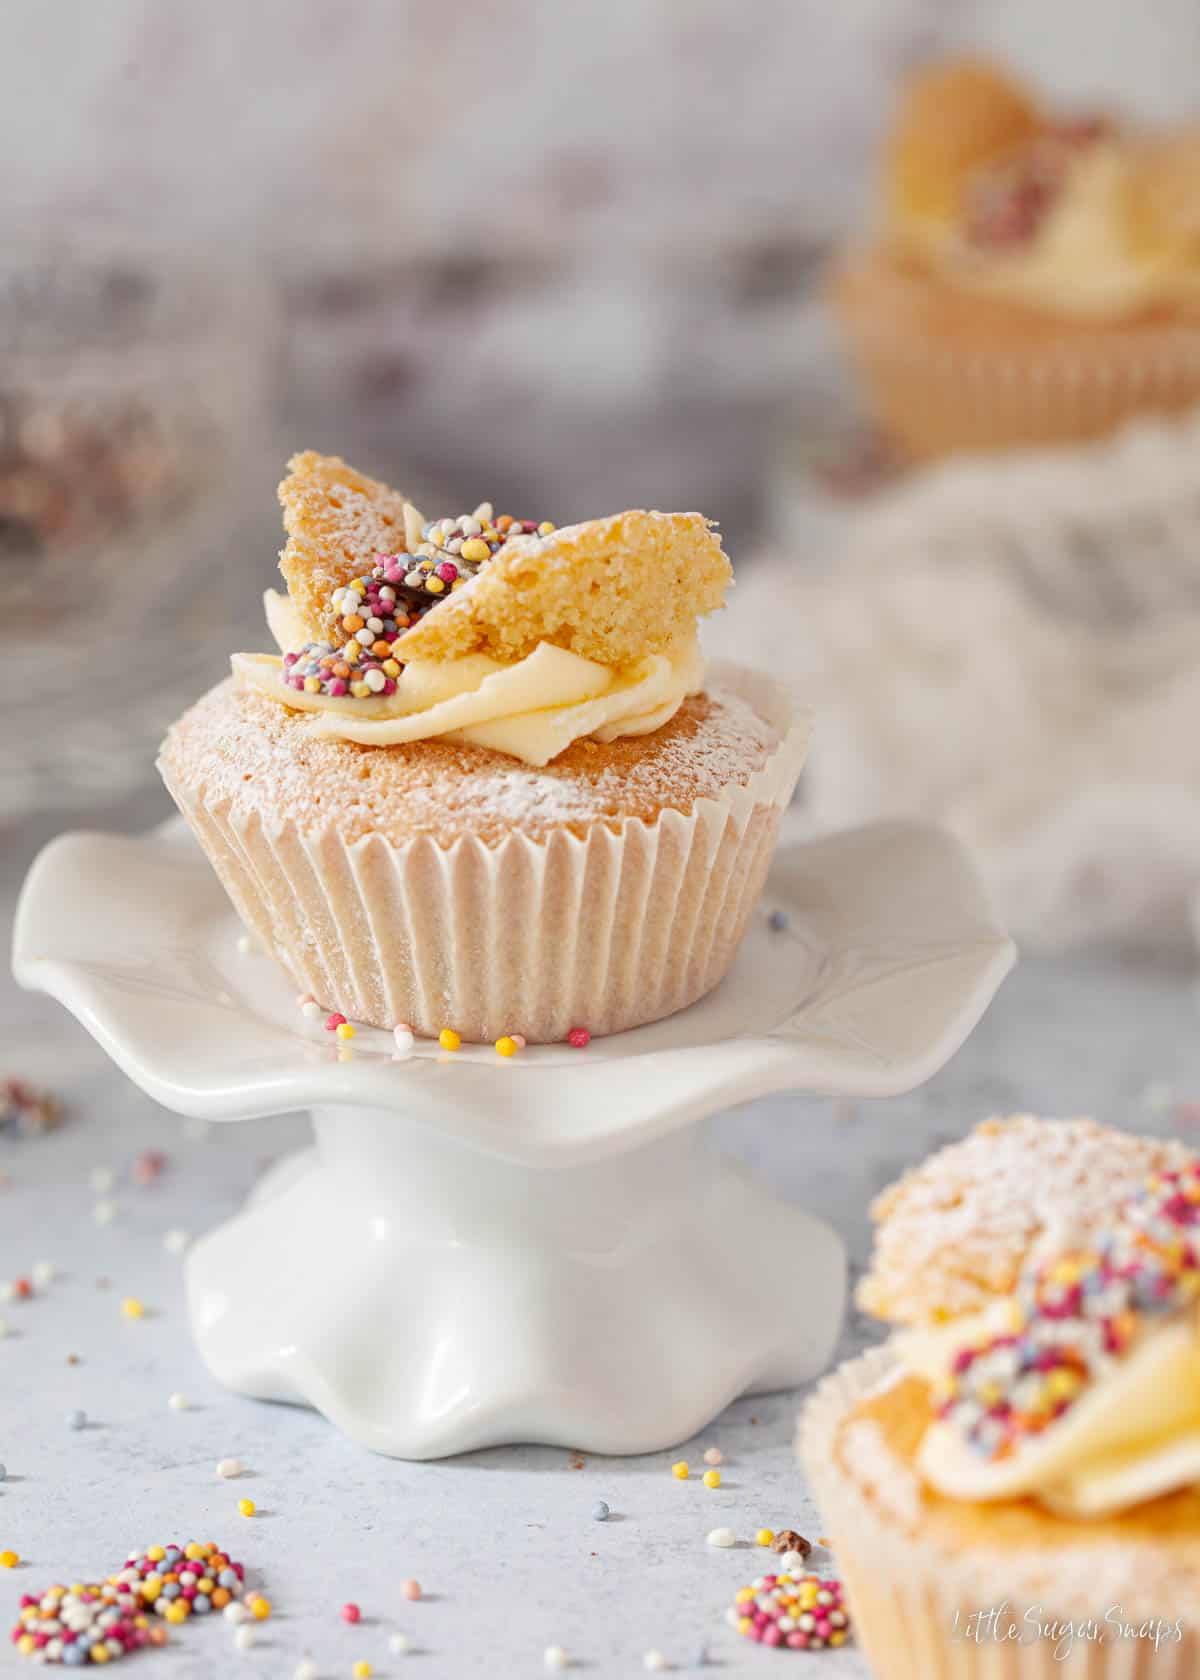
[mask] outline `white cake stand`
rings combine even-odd
[[[448,1054],[427,1043],[401,1061],[389,1035],[362,1029],[345,1061],[320,1023],[303,1019],[286,978],[267,956],[238,949],[241,929],[208,865],[177,821],[139,838],[73,833],[51,843],[32,868],[16,915],[15,972],[22,986],[51,993],[73,1012],[131,1079],[167,1108],[221,1122],[310,1107],[316,1144],[273,1169],[243,1212],[196,1244],[186,1266],[192,1324],[202,1354],[217,1379],[248,1396],[311,1404],[366,1447],[405,1458],[429,1458],[503,1442],[537,1441],[608,1453],[657,1450],[691,1436],[738,1394],[800,1384],[827,1365],[844,1311],[844,1261],[838,1238],[812,1215],[782,1204],[707,1147],[699,1121],[733,1104],[779,1089],[880,1096],[910,1088],[936,1072],[976,1023],[1015,958],[959,845],[939,830],[887,824],[780,851],[758,916],[725,983],[712,995],[674,1018],[590,1045],[533,1047],[507,1061],[485,1046]],[[790,1310],[788,1284],[803,1282],[804,1310]],[[786,930],[769,928],[770,910],[787,912]]]

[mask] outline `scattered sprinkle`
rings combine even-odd
[[[687,1479],[689,1475],[689,1466],[687,1461],[680,1460],[673,1463],[671,1467],[671,1473],[676,1479],[683,1480]]]
[[[66,1414],[66,1421],[68,1428],[74,1431],[79,1431],[85,1428],[88,1420],[86,1412],[80,1409],[73,1409]]]
[[[63,1118],[63,1108],[59,1100],[48,1093],[38,1090],[26,1081],[16,1078],[0,1079],[0,1134],[9,1133],[19,1137],[28,1137],[57,1129]]]
[[[543,1663],[546,1670],[559,1671],[566,1669],[569,1665],[570,1660],[567,1652],[562,1646],[553,1645],[546,1648],[543,1654]]]
[[[254,1516],[257,1508],[255,1502],[248,1498],[244,1498],[238,1502],[238,1510],[240,1515],[245,1518],[250,1518]]]
[[[257,1593],[248,1596],[247,1601],[252,1617],[256,1620],[268,1620],[272,1613],[272,1606],[269,1600]]]
[[[611,1513],[609,1504],[603,1500],[599,1500],[593,1505],[591,1515],[593,1520],[600,1522],[607,1521]]]
[[[179,1412],[187,1410],[189,1402],[187,1396],[181,1392],[174,1392],[168,1398],[168,1408],[174,1411]]]
[[[89,1184],[92,1191],[98,1195],[104,1195],[114,1187],[116,1180],[116,1175],[113,1169],[107,1166],[101,1166],[92,1169],[89,1175]]]
[[[785,910],[776,908],[770,912],[767,919],[769,929],[773,932],[784,932],[790,927],[790,916]]]
[[[171,1228],[165,1234],[163,1240],[163,1246],[170,1255],[178,1256],[185,1252],[191,1241],[190,1233],[180,1228]]]
[[[373,1671],[370,1663],[364,1659],[354,1662],[351,1672],[355,1680],[370,1680]]]
[[[759,1529],[756,1533],[755,1538],[755,1543],[761,1547],[771,1547],[775,1538],[774,1531],[769,1528],[764,1527]]]
[[[126,1297],[121,1304],[121,1311],[125,1317],[134,1320],[143,1318],[146,1310],[141,1300],[135,1297]]]
[[[736,1593],[730,1621],[748,1639],[768,1646],[815,1650],[842,1646],[848,1638],[850,1623],[840,1582],[811,1575],[782,1573],[763,1576]]]
[[[325,1027],[327,1031],[334,1032],[342,1025],[348,1024],[345,1016],[339,1012],[334,1011],[328,1015],[325,1022]]]
[[[525,1036],[519,1033],[514,1033],[510,1035],[518,1050],[524,1050],[527,1046],[527,1040]]]
[[[721,1485],[721,1474],[719,1470],[715,1469],[709,1469],[703,1475],[702,1480],[704,1486],[710,1489],[718,1489]]]
[[[248,933],[242,933],[238,938],[236,944],[237,951],[241,954],[249,954],[254,948],[254,941]]]
[[[668,1662],[662,1652],[656,1649],[650,1649],[643,1655],[643,1666],[646,1671],[659,1672],[666,1670]]]
[[[517,1052],[519,1047],[514,1037],[510,1035],[504,1035],[497,1039],[494,1047],[498,1054],[504,1057],[513,1057]]]
[[[401,1582],[401,1593],[406,1600],[413,1601],[421,1600],[422,1594],[422,1588],[419,1582],[411,1578]]]
[[[728,1527],[716,1527],[706,1535],[706,1543],[711,1546],[724,1549],[732,1547],[736,1544],[736,1535],[733,1529]]]
[[[0,1551],[0,1566],[11,1569],[17,1566],[20,1561],[19,1554],[12,1550]]]
[[[396,1053],[400,1056],[405,1057],[412,1055],[415,1045],[415,1036],[410,1026],[405,1023],[398,1023],[393,1030],[393,1038]]]
[[[246,1623],[237,1627],[233,1638],[233,1642],[236,1648],[241,1651],[246,1651],[252,1648],[256,1639],[256,1634],[252,1624]]]
[[[720,1465],[723,1461],[723,1454],[720,1448],[714,1446],[707,1449],[704,1453],[703,1458],[705,1463],[711,1466],[715,1466]]]
[[[243,1474],[244,1468],[243,1462],[236,1458],[230,1457],[218,1461],[216,1468],[216,1474],[223,1479],[235,1478]]]
[[[402,1632],[395,1632],[389,1637],[388,1644],[389,1652],[395,1655],[402,1655],[409,1654],[412,1649],[412,1643],[409,1637]]]
[[[579,1049],[587,1048],[591,1041],[591,1035],[588,1028],[580,1026],[571,1028],[567,1036],[568,1043],[573,1047]]]
[[[339,1039],[348,1040],[355,1038],[355,1029],[352,1023],[348,1021],[343,1021],[335,1027],[335,1034]]]
[[[57,1269],[53,1262],[46,1260],[40,1260],[34,1264],[31,1271],[32,1282],[39,1288],[47,1288],[55,1281],[57,1274]]]
[[[103,1226],[111,1223],[115,1220],[118,1211],[117,1204],[110,1200],[102,1200],[93,1206],[93,1217],[96,1223]]]
[[[146,1186],[155,1182],[161,1177],[167,1165],[168,1158],[164,1152],[157,1150],[146,1150],[136,1158],[133,1168],[134,1181],[141,1186]]]
[[[361,1609],[356,1603],[348,1602],[341,1608],[341,1618],[349,1624],[357,1624],[361,1618]]]
[[[309,998],[300,1004],[301,1012],[306,1019],[313,1020],[321,1018],[325,1012],[322,1007],[315,999]]]
[[[319,1672],[315,1663],[311,1658],[304,1657],[294,1671],[293,1680],[318,1680]]]
[[[452,1028],[446,1027],[439,1032],[439,1044],[444,1050],[453,1052],[459,1049],[462,1041],[459,1033]]]

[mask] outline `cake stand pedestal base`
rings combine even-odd
[[[738,1394],[792,1386],[819,1375],[829,1361],[844,1311],[845,1271],[841,1243],[825,1224],[774,1199],[691,1128],[602,1161],[571,1167],[529,1167],[484,1155],[402,1114],[329,1108],[315,1110],[316,1147],[276,1166],[244,1211],[196,1245],[186,1266],[191,1316],[200,1352],[219,1382],[253,1397],[313,1404],[358,1443],[387,1454],[419,1460],[519,1440],[607,1453],[637,1453],[666,1448],[694,1434]],[[805,1311],[780,1311],[778,1285],[804,1280]]]

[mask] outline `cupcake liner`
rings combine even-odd
[[[969,293],[899,267],[876,253],[848,261],[833,278],[832,301],[878,422],[916,460],[935,458],[964,450],[998,450],[1064,443],[1108,434],[1136,415],[1178,415],[1200,404],[1200,324],[1176,313],[1110,322],[1051,316],[993,296]]]
[[[877,1680],[1192,1680],[1200,1670],[1200,1586],[1184,1569],[1173,1570],[1161,1551],[1137,1544],[1066,1548],[1050,1551],[945,1553],[921,1536],[921,1503],[904,1467],[879,1465],[871,1496],[838,1464],[837,1433],[851,1409],[898,1369],[890,1349],[879,1348],[838,1368],[822,1383],[801,1415],[798,1449],[838,1560],[858,1641]],[[1090,1620],[1104,1630],[1106,1613],[1118,1604],[1128,1623],[1180,1621],[1180,1640],[1117,1637],[1110,1627],[1102,1640],[1083,1626]],[[1005,1605],[1022,1637],[997,1639],[970,1618]],[[1037,1637],[1027,1611],[1040,1623],[1074,1623],[1073,1638]]]
[[[301,987],[353,1019],[387,1028],[402,1020],[426,1035],[451,1025],[468,1041],[488,1042],[505,1033],[521,1033],[531,1042],[561,1041],[574,1025],[604,1035],[661,1018],[693,1003],[720,980],[732,959],[764,881],[783,809],[791,797],[807,746],[807,720],[794,718],[786,690],[769,679],[728,665],[712,670],[718,686],[741,697],[779,731],[779,745],[743,785],[730,783],[717,798],[697,799],[690,814],[666,807],[655,820],[594,821],[581,836],[564,827],[537,841],[515,831],[496,846],[467,835],[445,848],[424,836],[397,846],[377,832],[346,844],[333,828],[313,830],[234,815],[228,799],[209,802],[204,789],[165,778],[244,922]]]

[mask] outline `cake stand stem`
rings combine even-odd
[[[316,1148],[279,1165],[239,1215],[196,1245],[188,1262],[189,1301],[200,1350],[217,1379],[246,1395],[312,1404],[365,1446],[397,1456],[423,1459],[503,1442],[539,1441],[601,1452],[653,1451],[686,1439],[740,1393],[795,1385],[816,1375],[829,1361],[844,1305],[844,1266],[840,1242],[823,1223],[768,1196],[742,1169],[717,1155],[698,1126],[598,1162],[570,1167],[530,1167],[478,1151],[400,1113],[324,1107],[313,1113]],[[805,1312],[780,1310],[798,1276],[805,1280]]]

